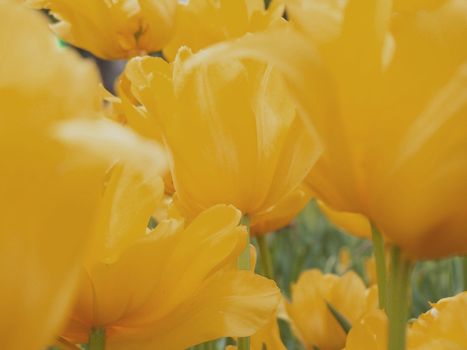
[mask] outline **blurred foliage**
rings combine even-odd
[[[347,249],[350,254],[350,260],[347,268],[356,271],[368,285],[368,277],[365,268],[365,261],[372,256],[372,245],[370,241],[357,238],[343,232],[331,224],[321,212],[315,202],[311,202],[291,225],[266,237],[272,255],[276,282],[288,299],[291,285],[296,281],[302,271],[312,268],[318,268],[326,273],[342,274],[346,271],[339,259],[341,248]],[[457,257],[438,261],[428,261],[418,263],[415,269],[412,282],[413,304],[411,316],[416,317],[421,313],[427,311],[430,303],[445,297],[454,295],[463,290],[463,277],[462,258]],[[287,323],[279,321],[284,343],[289,350],[304,349],[293,336]],[[256,272],[261,273],[262,269],[260,257],[258,259]]]

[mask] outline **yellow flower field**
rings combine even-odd
[[[467,350],[467,0],[0,0],[0,350]]]

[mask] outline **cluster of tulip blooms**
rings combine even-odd
[[[438,301],[428,312],[409,322],[410,276],[416,261],[467,254],[467,0],[274,0],[267,6],[260,0],[0,0],[0,114],[0,243],[1,309],[0,348],[8,350],[78,349],[101,350],[181,350],[196,346],[202,349],[283,350],[277,319],[285,319],[306,350],[467,350],[467,292]],[[263,236],[290,223],[313,197],[330,219],[357,235],[373,239],[377,284],[367,287],[355,273],[325,274],[316,269],[304,271],[292,289],[290,300],[282,296],[275,282]],[[59,45],[56,37],[106,60],[129,60],[115,85],[115,95],[103,89],[95,65],[70,49]],[[249,238],[258,239],[260,256],[265,262],[263,276],[254,272],[256,252]],[[51,24],[40,10],[45,10],[56,20]],[[230,345],[212,340],[230,338]]]

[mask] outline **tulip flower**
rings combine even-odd
[[[292,287],[291,302],[286,307],[294,332],[306,348],[317,347],[324,350],[342,350],[346,340],[346,332],[331,311],[330,306],[342,315],[350,325],[359,320],[363,315],[377,307],[377,294],[375,288],[366,289],[362,280],[353,272],[347,272],[341,277],[330,274],[323,275],[320,270],[314,269],[303,272],[296,283]]]
[[[355,0],[314,2],[307,0],[288,1],[287,12],[297,31],[286,29],[254,34],[229,43],[224,43],[204,51],[202,61],[209,62],[224,60],[228,57],[248,57],[275,63],[287,78],[293,95],[305,112],[305,124],[321,138],[325,151],[308,178],[319,198],[335,210],[363,214],[382,232],[388,242],[401,248],[412,259],[438,258],[449,255],[467,253],[467,220],[462,208],[467,207],[466,118],[467,99],[466,95],[467,25],[465,19],[467,5],[464,1],[448,0],[434,2],[426,1],[395,2],[393,6],[386,0],[364,3]],[[187,66],[198,65],[201,58],[187,62]]]
[[[73,343],[86,343],[89,335],[98,331],[105,335],[107,350],[124,349],[183,349],[207,341],[226,336],[249,336],[265,325],[274,314],[280,299],[280,293],[274,282],[249,272],[233,269],[239,254],[245,249],[247,234],[244,226],[238,226],[241,213],[231,206],[219,205],[204,211],[188,225],[177,219],[161,221],[152,232],[146,233],[148,217],[162,195],[161,180],[149,182],[117,168],[114,172],[104,195],[104,201],[111,207],[99,222],[99,227],[105,227],[105,242],[97,252],[95,261],[87,263],[84,267],[85,272],[78,298],[63,337]]]
[[[467,7],[464,1],[442,1],[428,10],[421,2],[409,9],[396,2],[392,10],[388,1],[377,1],[373,8],[350,1],[342,12],[341,32],[336,39],[327,38],[322,45],[328,45],[330,50],[323,48],[323,58],[328,65],[337,88],[335,97],[341,111],[333,116],[340,119],[339,133],[347,142],[336,143],[322,132],[323,141],[329,152],[311,173],[309,180],[327,203],[337,208],[364,214],[371,219],[391,243],[399,246],[412,258],[437,258],[451,254],[467,252],[465,234],[467,223],[461,209],[466,206],[467,190],[465,179],[467,175],[466,117],[467,97],[464,92],[467,85],[467,42],[461,38],[467,34]],[[290,8],[291,17],[309,35],[318,32],[305,25],[309,19],[305,9],[306,1],[294,1]],[[331,165],[330,157],[348,157],[342,166]],[[326,190],[327,186],[336,186],[339,192],[337,196]],[[359,19],[375,17],[374,27]],[[438,27],[444,27],[441,38]],[[364,29],[368,39],[362,37]],[[338,174],[346,174],[347,180]]]
[[[174,64],[169,64],[157,58],[136,58],[128,64],[126,75],[131,82],[133,94],[146,109],[150,117],[158,121],[166,144],[171,154],[172,164],[171,170],[178,201],[184,214],[191,218],[202,210],[219,203],[233,204],[254,222],[256,217],[268,212],[286,196],[298,188],[320,153],[319,146],[303,127],[294,105],[288,95],[286,86],[276,71],[269,66],[236,60],[220,63],[208,68],[201,66],[186,71],[183,63],[192,56],[188,50],[182,50]]]
[[[247,33],[258,32],[272,27],[279,26],[283,23],[282,15],[284,12],[284,5],[275,1],[266,10],[263,0],[221,0],[217,1],[205,0],[191,0],[187,3],[179,3],[177,11],[177,19],[173,36],[171,40],[164,49],[164,55],[171,61],[174,59],[179,48],[183,46],[188,46],[195,52],[210,45],[227,40],[241,37]]]
[[[407,308],[397,305],[409,300],[408,284],[412,260],[440,258],[452,254],[467,254],[467,217],[464,212],[467,202],[467,125],[465,116],[467,111],[467,20],[467,2],[458,0],[393,2],[385,0],[363,2],[358,0],[317,2],[309,0],[290,0],[286,9],[292,24],[297,30],[288,28],[258,33],[204,50],[202,57],[185,63],[188,67],[236,58],[249,58],[271,63],[281,70],[289,84],[291,93],[304,114],[304,122],[310,132],[319,134],[325,151],[307,179],[317,196],[335,210],[365,215],[394,250],[389,281],[387,309],[390,320],[389,349],[404,349]],[[385,263],[378,259],[379,271]],[[381,295],[387,290],[382,282]],[[386,305],[385,298],[381,297],[381,306]]]
[[[0,336],[2,349],[18,349],[41,350],[51,343],[62,324],[79,278],[79,268],[90,243],[95,211],[98,206],[104,172],[107,166],[103,159],[89,154],[84,160],[79,151],[63,145],[54,135],[55,123],[95,113],[98,81],[98,73],[93,66],[70,51],[58,48],[42,16],[12,1],[0,1],[0,42],[2,46],[0,84],[0,113],[2,117],[0,132],[0,275],[1,282],[0,301]]]
[[[59,21],[51,26],[54,32],[62,39],[76,46],[87,50],[104,59],[123,59],[134,56],[159,51],[166,45],[170,38],[174,28],[177,0],[123,0],[119,1],[93,0],[70,1],[66,0],[25,0],[31,7],[42,9],[48,9]]]

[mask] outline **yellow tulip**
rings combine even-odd
[[[362,280],[353,272],[347,272],[341,277],[330,274],[323,275],[320,270],[314,269],[302,273],[297,283],[292,286],[291,302],[286,305],[287,312],[290,318],[293,330],[302,343],[308,348],[318,347],[323,350],[341,350],[345,343],[346,335],[343,329],[329,309],[327,303],[333,307],[352,325],[366,313],[377,308],[377,293],[375,288],[366,289]]]
[[[1,348],[11,350],[41,350],[51,343],[64,319],[79,277],[79,268],[89,243],[95,211],[98,203],[105,166],[101,159],[89,155],[85,161],[75,161],[79,153],[61,144],[54,136],[54,123],[80,116],[92,115],[98,107],[96,101],[98,81],[98,74],[94,67],[70,51],[58,48],[42,16],[11,1],[2,1],[0,3],[0,43],[2,47],[0,71],[0,113],[2,117],[0,135],[0,275],[1,282],[0,301],[0,330]]]
[[[312,38],[319,30],[306,25],[311,22],[306,7],[307,1],[291,1],[290,16],[309,36],[309,41],[318,46],[336,87],[335,100],[340,109],[330,116],[335,123],[340,142],[320,131],[327,152],[311,173],[309,181],[314,182],[323,199],[336,208],[364,214],[374,222],[390,242],[401,247],[413,258],[436,258],[452,254],[467,252],[467,220],[462,210],[467,206],[467,157],[467,121],[466,117],[467,107],[467,42],[463,39],[467,34],[467,2],[452,0],[440,1],[427,12],[425,6],[429,1],[412,2],[413,8],[398,9],[400,2],[392,9],[389,1],[378,1],[372,6],[360,4],[356,1],[349,1],[344,9],[333,9],[342,19],[335,27],[338,37],[326,38],[321,42]],[[334,160],[345,158],[339,166]],[[337,196],[334,189],[326,190],[332,186],[338,189]],[[316,126],[325,120],[318,120]],[[310,7],[311,14],[316,12]]]
[[[151,118],[144,106],[140,105],[134,96],[131,90],[131,84],[127,77],[124,73],[119,79],[117,83],[117,87],[118,97],[112,96],[108,96],[107,101],[112,104],[111,118],[121,123],[130,127],[141,135],[152,139],[158,142],[163,142],[163,136],[161,128],[156,118]],[[255,235],[264,234],[276,231],[284,227],[290,223],[306,205],[310,201],[310,196],[305,187],[300,187],[287,195],[282,199],[276,205],[260,215],[252,217],[250,234]],[[170,197],[175,191],[171,176],[168,174],[164,178],[165,190]]]
[[[226,61],[207,68],[201,65],[189,70],[185,69],[184,62],[192,56],[188,50],[181,50],[175,63],[169,64],[158,58],[136,58],[128,64],[126,75],[132,83],[132,92],[147,110],[150,117],[158,121],[172,158],[172,175],[178,199],[184,213],[189,217],[193,217],[202,210],[218,203],[232,204],[255,221],[255,216],[262,215],[270,210],[286,196],[298,188],[319,155],[320,149],[315,138],[311,137],[303,127],[295,107],[288,95],[286,87],[278,73],[269,66],[246,61]]]
[[[438,349],[455,350],[467,349],[467,292],[463,292],[453,297],[443,299],[432,305],[432,309],[423,314],[414,322],[410,325],[408,341],[408,348],[411,350],[434,350]]]
[[[112,213],[116,221],[114,228],[118,230],[123,226],[128,228],[125,242],[121,241],[124,247],[116,258],[109,260],[108,251],[103,250],[100,260],[85,267],[86,272],[77,301],[64,337],[72,342],[81,343],[86,341],[91,329],[100,328],[105,330],[107,341],[106,349],[112,350],[151,349],[183,349],[199,343],[226,336],[249,336],[265,325],[274,314],[280,299],[280,293],[274,282],[248,272],[231,268],[246,245],[247,233],[244,226],[237,226],[241,216],[240,212],[231,206],[219,205],[204,211],[185,227],[182,220],[164,220],[152,231],[147,234],[144,227],[147,222],[146,215],[132,217],[132,225],[126,225],[126,206],[137,208],[144,206],[138,199],[156,195],[149,187],[138,187],[141,191],[136,195],[128,190],[135,187],[134,181],[120,183],[122,193],[132,195],[117,198],[113,205],[116,211]],[[107,238],[112,242],[116,231],[108,231]],[[139,234],[132,232],[139,227]],[[153,199],[158,200],[160,193]]]
[[[370,312],[354,324],[347,337],[345,350],[387,350],[387,315],[380,309]]]
[[[467,118],[467,40],[467,3],[461,0],[419,1],[396,1],[382,0],[363,2],[358,0],[334,1],[289,0],[287,10],[291,21],[301,34],[291,30],[279,30],[251,35],[228,44],[217,45],[203,52],[203,61],[224,60],[228,57],[248,57],[276,63],[285,75],[297,101],[306,113],[305,124],[321,137],[325,151],[308,178],[315,193],[328,205],[337,210],[365,215],[377,226],[391,244],[399,246],[413,259],[437,258],[452,254],[467,253],[467,217],[464,210],[467,205]]]
[[[161,50],[168,42],[174,29],[177,0],[121,0],[117,1],[97,0],[83,0],[79,1],[67,0],[25,0],[29,5],[36,8],[48,9],[59,21],[51,26],[54,31],[58,36],[76,46],[87,50],[104,59],[121,59],[153,52]]]
[[[177,11],[177,19],[174,34],[171,41],[164,49],[164,55],[171,61],[174,59],[179,48],[183,46],[189,46],[193,51],[197,51],[210,45],[227,40],[240,37],[248,33],[260,31],[283,23],[282,15],[284,12],[284,5],[275,0],[266,10],[263,0],[190,0],[187,4],[179,3]]]

